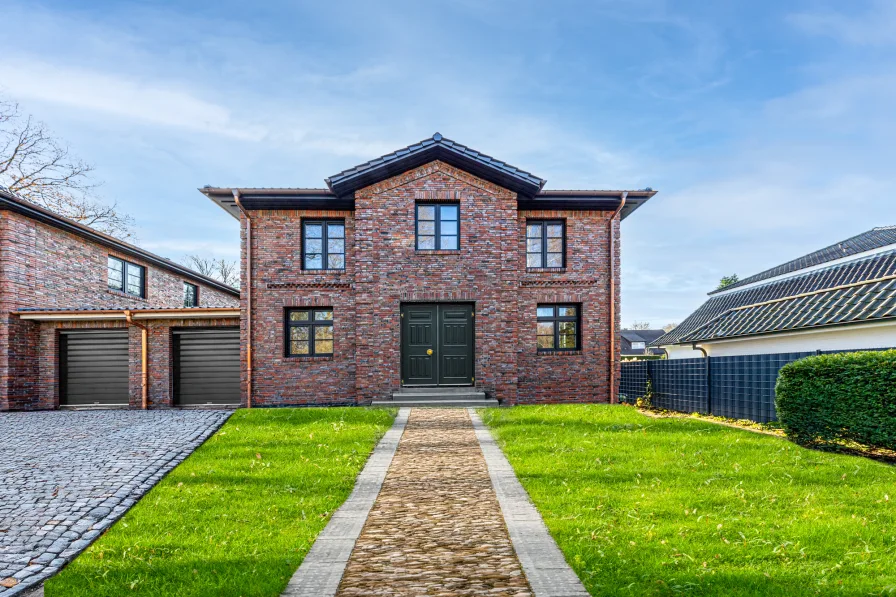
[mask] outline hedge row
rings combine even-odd
[[[896,449],[896,350],[832,354],[808,357],[788,364],[781,369],[776,386],[777,417],[790,438],[801,443],[829,442],[836,440],[851,440],[870,447]]]

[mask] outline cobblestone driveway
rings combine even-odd
[[[20,593],[55,573],[115,521],[164,475],[185,458],[229,417],[229,411],[67,411],[16,413],[0,413],[0,595],[7,597]]]

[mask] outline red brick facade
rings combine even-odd
[[[236,307],[239,301],[234,295],[135,256],[102,245],[75,234],[11,211],[0,210],[0,411],[58,407],[58,351],[56,326],[74,326],[97,328],[125,325],[125,322],[84,322],[61,324],[41,323],[21,320],[14,312],[23,309],[140,309],[164,307],[183,307],[183,282],[198,284],[200,306]],[[158,350],[152,350],[150,360],[159,359],[158,366],[149,368],[153,373],[152,403],[170,404],[169,383],[163,379],[170,376],[166,359],[171,326],[195,326],[203,322],[167,320],[163,322],[149,322],[153,327],[153,342]],[[137,298],[108,289],[107,258],[111,255],[144,266],[146,273],[146,299]],[[139,404],[140,388],[139,329],[131,332],[132,345],[137,337],[136,377],[137,381],[136,396]],[[204,322],[208,325],[222,325],[222,320]],[[239,322],[233,319],[224,321],[234,326]],[[131,399],[136,394],[132,386]]]
[[[610,300],[615,301],[618,314],[619,291],[610,297],[610,267],[619,268],[618,219],[611,224],[617,238],[614,255],[610,255],[609,226],[613,211],[519,211],[514,193],[438,160],[354,192],[354,211],[252,210],[252,280],[243,279],[244,287],[253,284],[253,405],[368,404],[375,399],[386,399],[401,386],[400,349],[400,304],[410,302],[464,302],[474,304],[475,336],[475,385],[505,404],[557,402],[609,402],[610,363],[619,363],[619,348],[610,356]],[[292,306],[333,307],[335,344],[333,357],[285,357],[285,310]],[[307,271],[302,268],[301,219],[326,217],[346,220],[346,269],[338,272]],[[460,203],[460,251],[420,251],[415,248],[415,202],[451,201]],[[553,354],[536,352],[536,303],[580,303],[582,311],[579,351]],[[565,219],[567,230],[566,268],[527,270],[525,240],[527,218]],[[243,351],[248,347],[247,320],[243,318]],[[246,256],[245,219],[243,215],[243,261]]]

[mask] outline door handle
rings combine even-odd
[[[431,355],[433,354],[433,350],[431,349],[427,349],[427,355]]]

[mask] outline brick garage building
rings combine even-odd
[[[187,378],[178,376],[172,364],[194,357],[188,351],[202,344],[202,334],[239,326],[239,291],[173,262],[59,216],[0,188],[0,410],[54,409],[71,401],[72,405],[93,405],[92,391],[107,405],[144,406],[144,379],[147,383],[145,407],[175,406],[175,387]],[[144,359],[143,328],[146,328],[146,355]],[[233,384],[239,397],[238,378]],[[232,348],[238,352],[238,338]],[[76,397],[78,388],[85,390]]]
[[[653,191],[547,191],[542,179],[438,135],[329,178],[327,189],[205,188],[200,190],[242,222],[242,288],[243,403],[255,406],[323,404],[371,404],[418,387],[472,388],[506,404],[557,402],[614,402],[618,377],[619,221],[654,195]]]

